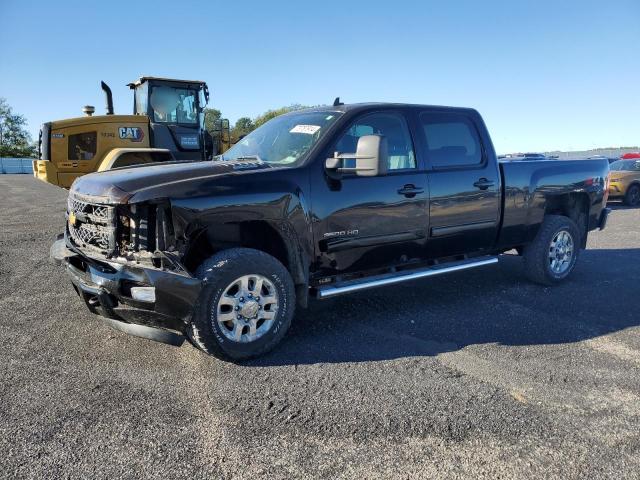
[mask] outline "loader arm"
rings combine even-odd
[[[99,172],[129,166],[154,163],[169,161],[176,161],[171,151],[167,149],[151,148],[115,148],[108,153],[100,163],[97,170]]]

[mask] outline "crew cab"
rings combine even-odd
[[[65,235],[52,246],[52,257],[65,265],[75,289],[92,312],[102,315],[113,326],[131,334],[180,345],[185,337],[202,350],[220,357],[237,360],[259,355],[274,347],[284,337],[298,307],[307,307],[309,296],[320,299],[496,263],[499,254],[515,249],[523,258],[529,279],[547,286],[562,281],[573,271],[580,249],[585,248],[589,230],[606,227],[609,165],[606,160],[543,161],[525,160],[499,162],[482,117],[474,109],[381,103],[346,105],[337,102],[332,106],[299,111],[275,118],[249,134],[223,155],[207,162],[179,162],[111,170],[79,177],[70,188]]]

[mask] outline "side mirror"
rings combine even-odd
[[[374,176],[386,174],[388,162],[388,150],[387,141],[384,136],[376,135],[368,135],[359,137],[355,153],[345,153],[335,152],[334,157],[325,159],[325,169],[339,173],[354,173],[359,176]],[[344,160],[355,159],[355,167],[344,167]]]

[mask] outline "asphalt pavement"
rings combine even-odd
[[[50,243],[63,227],[66,192],[25,175],[0,175],[0,478],[213,478],[217,479],[298,478],[640,478],[640,210],[615,205],[606,230],[592,233],[571,278],[558,287],[546,288],[526,282],[519,257],[506,255],[497,265],[314,303],[309,310],[299,310],[286,340],[271,355],[243,364],[227,363],[205,355],[187,343],[178,348],[139,339],[110,329],[80,303],[62,269],[47,262]]]

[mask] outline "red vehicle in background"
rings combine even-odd
[[[640,152],[631,152],[633,153],[629,153],[623,154],[620,158],[621,160],[638,159],[640,160]]]

